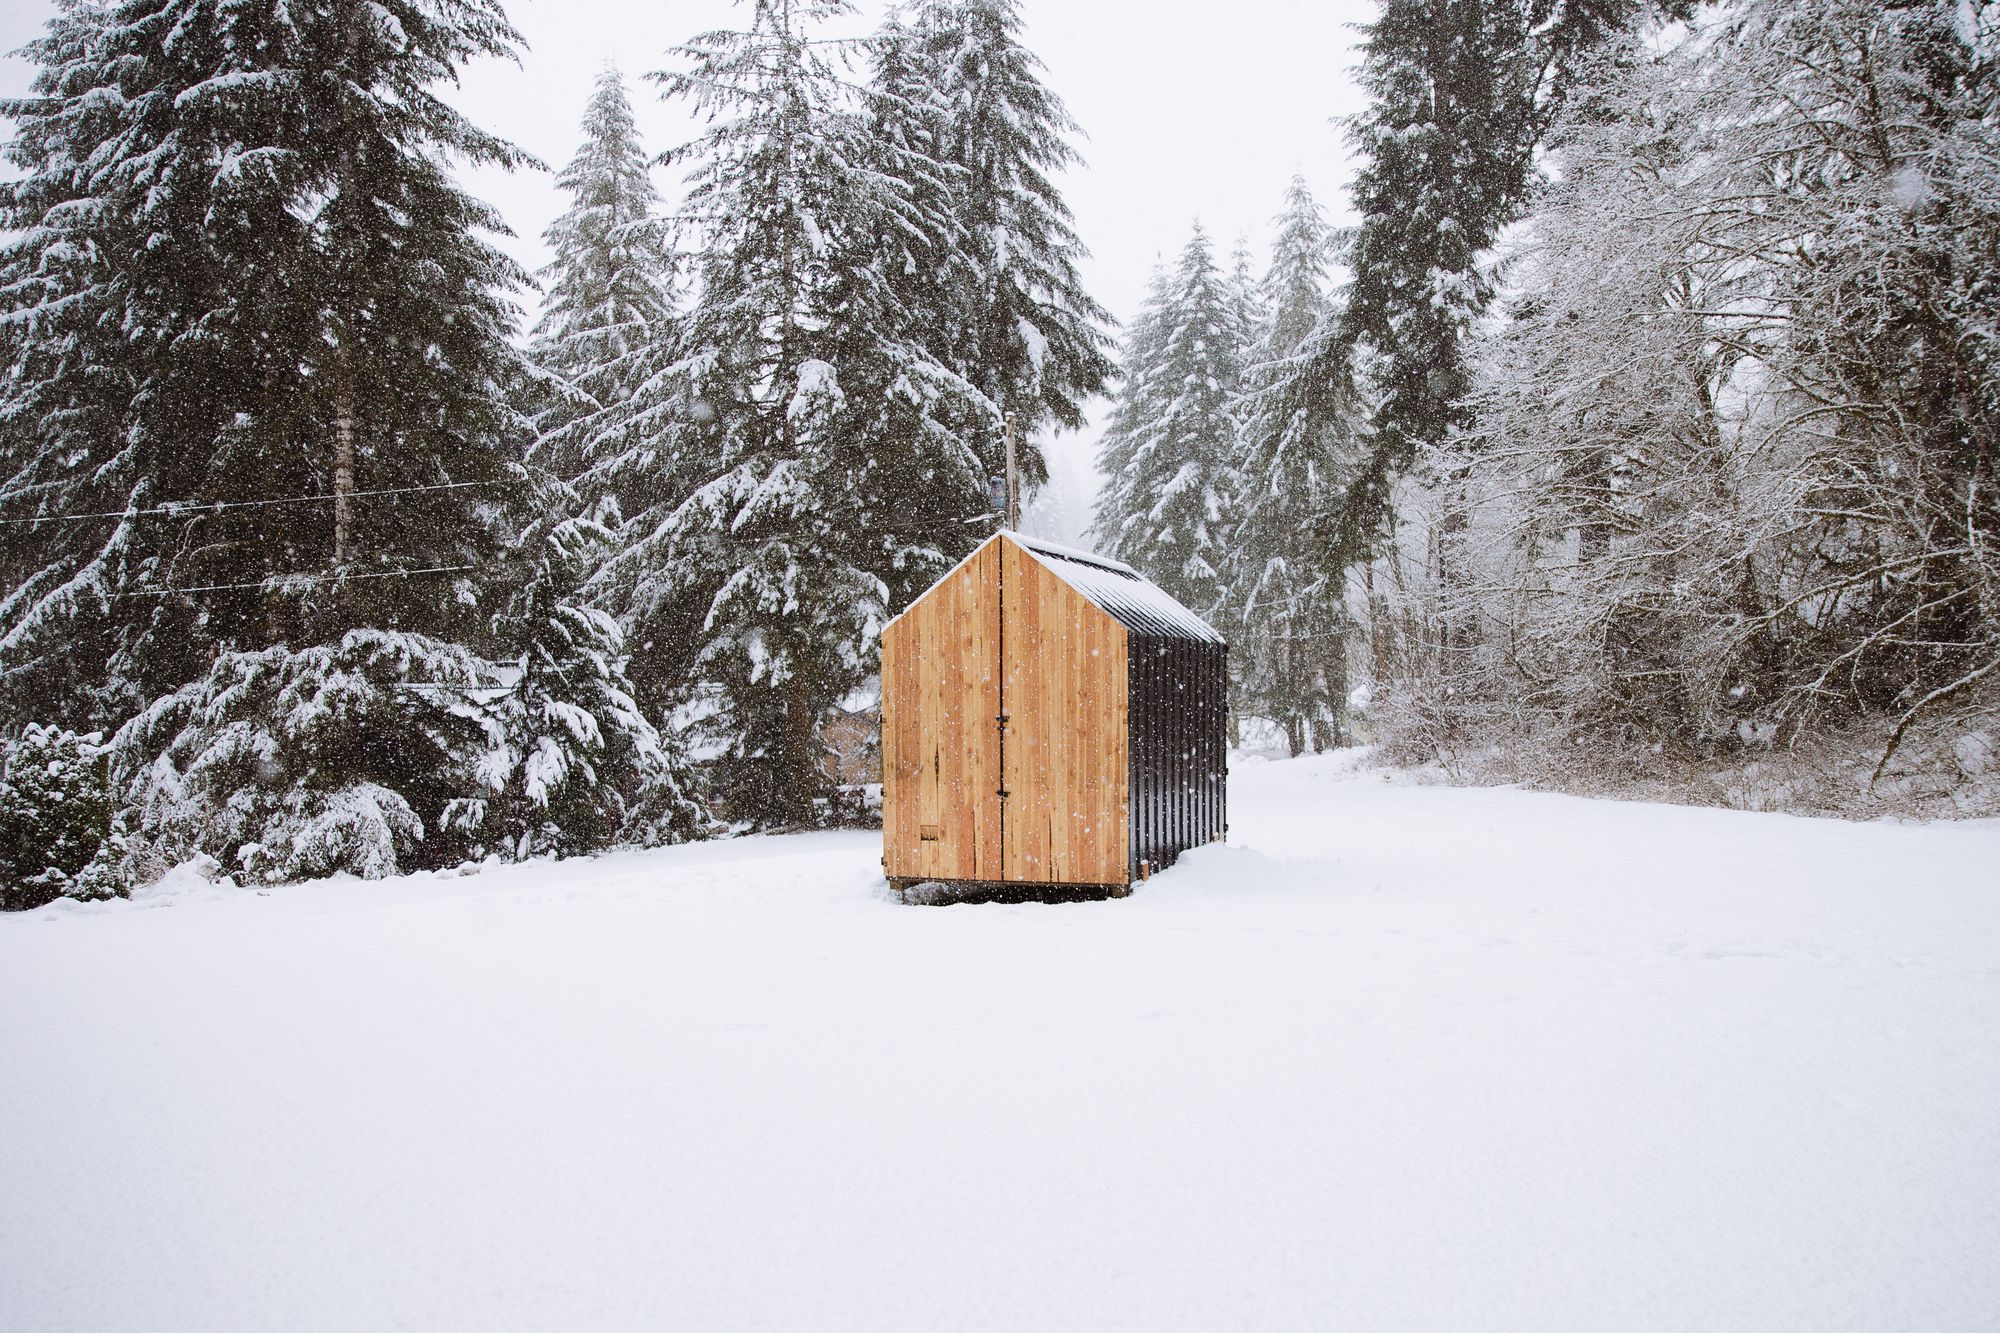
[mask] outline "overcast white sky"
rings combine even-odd
[[[1046,64],[1046,79],[1083,127],[1085,164],[1061,182],[1092,256],[1084,271],[1091,291],[1121,320],[1133,314],[1153,262],[1178,250],[1198,216],[1225,253],[1238,234],[1248,234],[1260,265],[1272,218],[1291,174],[1301,171],[1333,215],[1344,216],[1347,158],[1343,137],[1331,118],[1358,110],[1362,101],[1352,81],[1354,24],[1374,17],[1375,0],[1025,0],[1026,43]],[[508,246],[531,269],[546,261],[540,233],[563,206],[552,176],[574,152],[583,104],[601,63],[614,59],[632,80],[635,106],[649,148],[659,151],[690,136],[692,123],[639,77],[668,63],[667,49],[697,32],[738,22],[744,10],[726,0],[633,4],[602,0],[512,0],[506,8],[528,44],[520,67],[489,61],[468,71],[457,104],[478,123],[513,140],[550,165],[551,173],[475,173],[474,191],[497,206],[518,235]],[[0,0],[0,46],[10,53],[36,35],[56,7],[47,0]],[[33,72],[26,61],[0,60],[0,92],[24,93]],[[1086,455],[1094,430],[1058,446],[1064,456]],[[879,0],[862,0],[862,32],[887,6]],[[662,172],[659,185],[671,202],[679,182]]]

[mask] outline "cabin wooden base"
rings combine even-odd
[[[1096,901],[1129,896],[1133,887],[1130,883],[1066,884],[1014,881],[946,880],[889,877],[889,885],[899,900],[908,905],[947,905],[955,903],[996,903]]]

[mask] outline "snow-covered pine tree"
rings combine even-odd
[[[967,321],[979,317],[965,266],[973,241],[962,220],[963,172],[945,159],[950,122],[921,37],[894,11],[869,43],[872,62],[865,98],[872,144],[900,201],[901,218],[879,229],[873,251],[846,266],[848,296],[870,311],[881,344],[898,350],[875,360],[876,391],[862,398],[848,394],[859,428],[895,471],[882,477],[899,491],[889,522],[901,521],[910,541],[933,546],[945,565],[955,563],[986,535],[978,519],[990,509],[985,480],[1002,472],[1003,411],[953,357]],[[937,567],[925,565],[890,580],[893,606],[900,607],[926,587]],[[1023,433],[1019,450],[1031,476],[1041,476],[1041,457]]]
[[[1132,488],[1138,451],[1149,435],[1153,422],[1164,414],[1164,382],[1161,374],[1165,313],[1169,297],[1168,274],[1157,264],[1149,275],[1146,292],[1134,317],[1126,324],[1119,349],[1118,386],[1112,397],[1106,426],[1098,442],[1096,463],[1100,481],[1095,502],[1097,514],[1134,512],[1141,503]]]
[[[481,778],[495,795],[461,802],[450,815],[456,825],[519,854],[595,849],[616,840],[653,843],[701,836],[709,822],[679,734],[660,731],[636,698],[623,626],[585,594],[585,585],[619,549],[622,514],[641,516],[681,499],[689,482],[674,453],[689,403],[679,349],[675,256],[621,74],[609,65],[599,74],[582,123],[583,143],[557,181],[572,203],[544,234],[555,257],[543,273],[546,295],[531,350],[544,373],[533,459],[571,483],[540,475],[535,518],[516,542],[531,564],[494,629],[504,687],[484,699],[494,746],[481,765]],[[648,653],[650,715],[663,718],[684,683],[685,654]]]
[[[1285,377],[1286,410],[1311,425],[1339,432],[1355,395],[1358,347],[1370,348],[1372,417],[1337,503],[1319,524],[1329,568],[1343,570],[1377,555],[1393,521],[1393,484],[1467,421],[1464,342],[1492,293],[1484,258],[1505,225],[1517,217],[1536,178],[1536,149],[1567,96],[1581,61],[1646,8],[1636,0],[1386,0],[1363,43],[1361,78],[1372,102],[1349,126],[1361,162],[1353,192],[1358,224],[1352,252],[1353,281],[1335,317],[1323,323]],[[1684,12],[1683,0],[1653,7]]]
[[[1225,280],[1236,345],[1240,348],[1243,373],[1233,410],[1240,429],[1250,405],[1247,395],[1253,384],[1248,374],[1261,346],[1267,317],[1263,295],[1253,273],[1251,249],[1247,235],[1239,234],[1232,248]],[[1233,598],[1236,590],[1227,569],[1227,550],[1224,563],[1217,567],[1221,593],[1209,616],[1218,626],[1235,624],[1238,613]],[[1235,680],[1240,664],[1232,659],[1232,706],[1240,702],[1240,691]],[[1233,510],[1225,516],[1224,528],[1233,526],[1237,518]],[[1242,441],[1236,444],[1240,455]]]
[[[16,518],[257,502],[192,518],[158,515],[19,527],[22,577],[0,603],[0,647],[10,680],[67,680],[69,715],[115,718],[202,670],[217,643],[296,641],[362,618],[419,626],[451,604],[428,579],[302,584],[338,565],[345,576],[476,562],[493,552],[489,494],[408,488],[505,480],[497,436],[511,424],[495,390],[511,363],[508,288],[522,277],[478,232],[501,224],[453,183],[441,155],[509,165],[520,154],[452,113],[430,91],[473,55],[510,54],[515,37],[494,4],[344,3],[303,11],[276,1],[130,0],[114,5],[71,3],[28,53],[42,66],[34,97],[6,106],[20,128],[10,152],[25,176],[0,194],[10,370],[4,407],[10,479],[0,509]],[[357,501],[354,490],[404,492]]]
[[[938,224],[886,229],[880,239],[879,269],[883,292],[895,302],[900,320],[943,365],[948,360],[971,285],[963,279],[968,236],[955,215],[962,173],[943,162],[947,119],[937,78],[927,66],[922,38],[908,26],[901,11],[893,8],[869,44],[871,63],[866,99],[871,134],[890,158],[904,165],[898,178],[914,213]],[[986,401],[980,425],[984,435],[996,432],[1000,408]]]
[[[32,97],[0,106],[16,122],[7,157],[23,176],[0,185],[0,325],[7,365],[0,389],[0,515],[8,522],[0,549],[0,696],[13,716],[106,720],[132,707],[132,687],[104,668],[114,657],[136,666],[130,644],[160,620],[172,622],[160,645],[168,654],[184,640],[189,618],[178,609],[122,594],[149,581],[172,534],[150,523],[74,517],[145,508],[193,486],[160,422],[163,385],[201,382],[213,345],[195,335],[205,302],[185,298],[170,278],[181,265],[148,263],[163,242],[162,213],[187,217],[171,155],[154,164],[144,200],[129,177],[135,101],[161,76],[152,63],[135,60],[114,72],[118,50],[106,39],[114,17],[102,4],[67,3],[22,53],[39,66]],[[161,133],[155,126],[139,147],[153,147]],[[202,405],[199,396],[180,409],[189,416]],[[183,285],[199,278],[196,267],[180,274]]]
[[[847,387],[847,431],[854,468],[873,493],[867,500],[871,522],[894,532],[881,550],[925,551],[927,558],[882,568],[893,608],[900,608],[985,537],[979,518],[990,510],[986,479],[1000,471],[1002,428],[1000,409],[946,354],[966,318],[965,288],[952,281],[971,241],[960,216],[959,172],[942,158],[947,124],[935,82],[924,77],[923,51],[918,37],[894,13],[870,42],[870,80],[860,92],[870,148],[893,201],[872,236],[857,234],[855,252],[840,264],[832,298],[863,330],[842,377]]]
[[[509,290],[525,278],[484,236],[503,224],[452,180],[450,159],[513,166],[523,155],[454,113],[434,92],[477,55],[511,56],[518,39],[493,0],[341,0],[305,9],[276,0],[74,0],[34,45],[37,96],[5,106],[20,128],[10,152],[25,175],[0,193],[9,371],[1,413],[9,467],[0,513],[52,521],[27,526],[19,579],[0,601],[0,667],[64,715],[136,720],[113,740],[113,765],[149,799],[174,789],[190,799],[150,803],[204,827],[152,825],[165,843],[225,840],[263,866],[386,871],[430,827],[463,777],[455,747],[405,744],[402,686],[478,681],[479,590],[499,564],[523,424],[507,405],[518,367]],[[343,708],[351,688],[382,702],[343,714],[341,744],[320,746],[321,707]],[[310,824],[319,852],[269,852]],[[277,712],[246,711],[267,687]]]
[[[1112,483],[1101,496],[1093,529],[1107,551],[1141,570],[1191,609],[1209,614],[1221,600],[1225,529],[1235,507],[1237,411],[1247,348],[1228,280],[1217,267],[1205,232],[1197,223],[1145,331],[1146,355],[1121,394],[1116,435],[1110,438],[1100,466]]]
[[[1239,235],[1232,249],[1228,278],[1232,309],[1241,345],[1252,351],[1261,344],[1268,317],[1268,311],[1262,287],[1254,275],[1252,251],[1247,236]]]
[[[1240,441],[1240,483],[1224,564],[1238,713],[1269,718],[1283,730],[1292,752],[1341,743],[1345,730],[1348,631],[1342,572],[1328,568],[1313,537],[1314,521],[1336,501],[1340,479],[1351,462],[1355,414],[1317,413],[1310,426],[1284,404],[1281,386],[1306,340],[1333,314],[1328,288],[1334,240],[1303,177],[1294,177],[1287,191],[1261,293],[1268,313],[1248,371]]]
[[[963,232],[947,278],[948,300],[936,313],[929,349],[944,366],[975,384],[1000,413],[1014,413],[1020,433],[1022,470],[1028,484],[1040,485],[1046,470],[1031,437],[1045,427],[1079,428],[1083,402],[1103,389],[1113,371],[1103,326],[1110,317],[1084,289],[1076,264],[1087,255],[1053,177],[1079,159],[1067,137],[1078,130],[1061,101],[1040,80],[1041,63],[1020,42],[1019,0],[914,0],[908,24],[916,39],[910,78],[928,89],[927,103],[938,108],[938,160],[948,169],[955,218]]]
[[[827,785],[822,725],[831,706],[873,670],[877,633],[892,606],[936,573],[967,533],[939,531],[939,521],[979,512],[983,470],[960,425],[981,413],[977,392],[909,336],[909,313],[884,278],[882,237],[890,232],[944,235],[951,228],[908,183],[937,169],[908,148],[873,135],[869,108],[839,74],[840,48],[817,36],[818,24],[852,11],[846,0],[753,0],[747,30],[705,33],[678,50],[688,68],[654,76],[712,122],[704,135],[665,157],[691,167],[682,224],[690,235],[699,292],[683,324],[683,374],[691,403],[676,447],[691,469],[687,489],[631,520],[632,539],[595,583],[622,608],[638,642],[684,641],[694,675],[722,687],[723,790],[733,817],[764,825],[811,823]]]
[[[582,122],[583,144],[556,180],[571,204],[543,234],[554,256],[542,273],[545,295],[532,346],[537,363],[554,376],[547,405],[537,419],[536,461],[581,487],[589,503],[611,497],[640,510],[659,488],[667,462],[650,447],[672,435],[672,413],[685,403],[668,372],[677,359],[675,279],[676,261],[658,210],[659,201],[620,72],[608,65],[599,75]]]
[[[570,488],[551,482],[537,504],[543,513],[518,539],[534,564],[494,627],[502,657],[498,688],[478,694],[491,746],[479,765],[479,778],[492,795],[456,801],[445,822],[514,857],[594,851],[620,841],[652,845],[700,837],[709,826],[697,776],[676,736],[662,736],[633,698],[622,630],[610,614],[582,602],[581,587],[616,540],[610,531],[595,521],[568,517],[581,503]]]

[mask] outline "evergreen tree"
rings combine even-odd
[[[633,519],[632,540],[597,580],[643,641],[678,640],[688,645],[690,674],[722,686],[723,783],[732,816],[765,825],[813,822],[828,784],[821,728],[829,708],[873,670],[877,631],[890,611],[940,569],[962,533],[939,536],[939,519],[979,512],[984,472],[962,429],[980,409],[977,392],[911,337],[909,309],[884,278],[882,236],[896,233],[935,247],[952,225],[923,207],[931,195],[910,187],[936,169],[913,150],[876,138],[869,109],[838,75],[838,49],[814,36],[817,23],[852,11],[846,0],[754,0],[747,30],[706,33],[679,49],[688,69],[655,77],[712,119],[712,129],[666,159],[691,164],[684,225],[693,236],[698,294],[684,322],[680,375],[689,406],[673,447],[689,469],[674,495]]]
[[[622,840],[650,845],[702,836],[709,822],[698,797],[699,783],[675,736],[662,737],[633,700],[621,627],[611,615],[581,602],[583,581],[614,541],[609,530],[590,520],[560,517],[577,509],[577,496],[558,484],[540,506],[547,516],[534,522],[519,540],[534,565],[496,625],[496,638],[508,648],[499,688],[480,697],[492,745],[479,764],[479,777],[493,796],[457,802],[446,821],[517,856],[594,851]]]
[[[1337,253],[1337,241],[1303,176],[1295,175],[1287,188],[1284,206],[1277,219],[1269,267],[1259,290],[1267,316],[1260,330],[1259,365],[1265,365],[1298,352],[1318,327],[1328,322],[1336,309],[1328,294],[1331,280],[1330,269]]]
[[[1262,341],[1268,312],[1263,292],[1253,273],[1253,260],[1247,236],[1239,235],[1232,250],[1228,280],[1232,313],[1240,345],[1252,354]]]
[[[522,276],[478,231],[502,229],[496,217],[453,184],[443,157],[512,165],[521,155],[451,113],[430,90],[476,54],[510,54],[515,37],[493,4],[340,4],[306,12],[272,1],[131,0],[110,6],[72,2],[28,52],[42,67],[34,96],[4,108],[20,125],[10,155],[26,175],[0,192],[0,218],[14,234],[1,258],[10,363],[2,415],[9,479],[0,510],[14,519],[243,504],[211,513],[23,524],[11,591],[0,604],[0,650],[10,683],[42,682],[74,713],[114,719],[199,672],[218,644],[308,640],[360,619],[440,629],[436,585],[422,579],[339,580],[403,569],[475,564],[496,551],[486,484],[507,479],[501,436],[512,426],[497,388],[511,372],[509,288]]]
[[[555,257],[541,275],[546,293],[532,348],[538,364],[557,378],[539,422],[538,460],[569,480],[587,477],[586,499],[639,499],[619,493],[620,470],[631,471],[630,487],[643,489],[651,470],[631,467],[633,449],[668,433],[654,381],[676,361],[674,259],[621,74],[609,66],[599,76],[582,123],[583,143],[557,180],[572,202],[543,235]]]
[[[1080,428],[1083,402],[1103,389],[1113,371],[1102,326],[1110,317],[1085,291],[1076,266],[1087,255],[1052,177],[1079,160],[1067,137],[1078,129],[1061,102],[1039,79],[1040,63],[1019,41],[1019,0],[916,0],[909,26],[916,39],[908,77],[934,115],[937,160],[946,168],[960,239],[948,270],[929,348],[940,363],[978,387],[997,413],[1016,417],[1024,481],[1035,486],[1045,479],[1044,464],[1030,437],[1045,426]]]
[[[1423,455],[1467,423],[1465,341],[1492,294],[1483,259],[1504,226],[1518,217],[1536,177],[1536,151],[1567,96],[1581,62],[1643,9],[1636,0],[1387,0],[1364,40],[1361,76],[1372,103],[1350,126],[1362,162],[1353,191],[1359,222],[1352,250],[1353,282],[1338,316],[1324,323],[1284,379],[1285,410],[1317,428],[1339,432],[1356,393],[1357,347],[1372,349],[1374,411],[1337,503],[1320,524],[1329,566],[1340,570],[1373,557],[1392,520],[1391,488]]]
[[[1163,377],[1164,324],[1169,297],[1168,278],[1163,266],[1154,266],[1138,311],[1127,325],[1120,350],[1118,390],[1113,395],[1106,427],[1098,442],[1097,465],[1100,481],[1096,499],[1096,514],[1133,512],[1141,503],[1132,488],[1138,452],[1149,438],[1153,423],[1163,415],[1168,389]]]
[[[519,371],[508,292],[525,278],[482,234],[504,231],[498,217],[455,185],[450,160],[511,166],[527,159],[446,107],[434,91],[472,57],[511,54],[518,39],[493,0],[344,0],[306,9],[273,0],[70,0],[29,54],[41,67],[34,96],[5,106],[20,128],[10,154],[25,176],[0,191],[7,370],[0,424],[7,476],[0,516],[29,519],[0,610],[0,665],[9,690],[71,715],[131,721],[112,743],[121,792],[201,791],[193,804],[151,801],[201,825],[151,826],[163,844],[239,840],[217,853],[280,873],[342,867],[383,874],[435,823],[462,775],[452,707],[437,705],[435,746],[407,744],[408,685],[487,683],[475,650],[485,586],[500,574],[524,425],[507,405]]]
[[[960,333],[958,324],[971,313],[966,298],[971,288],[964,271],[969,237],[956,215],[964,174],[944,161],[948,119],[941,86],[929,64],[921,36],[907,25],[900,11],[892,10],[869,46],[872,59],[867,98],[871,137],[880,145],[885,162],[900,163],[898,186],[906,193],[913,213],[930,221],[928,226],[885,228],[876,260],[884,291],[895,304],[898,317],[940,364],[948,364]],[[979,430],[989,436],[997,432],[1000,408],[989,400],[982,400]]]
[[[1109,552],[1139,568],[1192,610],[1210,613],[1221,600],[1224,526],[1233,513],[1236,482],[1236,411],[1242,386],[1247,330],[1240,328],[1229,282],[1217,268],[1205,234],[1198,224],[1143,335],[1143,362],[1125,390],[1134,399],[1120,403],[1119,430],[1103,456],[1103,469],[1111,482],[1100,499],[1094,529]]]
[[[1295,176],[1287,192],[1261,294],[1269,312],[1249,372],[1240,445],[1241,479],[1225,564],[1238,712],[1271,718],[1283,729],[1293,753],[1340,742],[1345,730],[1347,632],[1342,573],[1326,568],[1312,534],[1314,520],[1333,503],[1353,449],[1351,419],[1305,423],[1283,401],[1281,388],[1303,344],[1334,310],[1327,294],[1333,239],[1304,180]]]

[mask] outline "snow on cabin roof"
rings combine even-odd
[[[987,539],[884,626],[884,630],[906,616],[914,606],[958,572],[991,542],[1005,537],[1033,555],[1050,572],[1130,630],[1143,635],[1186,639],[1221,644],[1226,640],[1204,620],[1122,561],[1006,529]]]
[[[1169,594],[1123,562],[1008,531],[1005,535],[1037,558],[1052,573],[1132,631],[1149,636],[1177,638],[1220,644],[1224,642],[1223,636]]]

